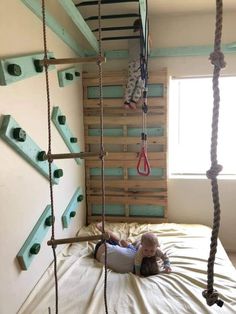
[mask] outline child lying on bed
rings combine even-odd
[[[134,245],[125,240],[121,240],[112,232],[108,230],[107,232],[111,238],[106,242],[107,252],[107,264],[109,268],[115,271],[120,273],[124,273],[133,272],[138,275],[148,276],[153,275],[159,273],[159,268],[157,263],[157,259],[160,258],[164,261],[164,268],[167,273],[171,272],[170,263],[168,258],[166,254],[161,251],[157,237],[151,233],[147,233],[142,236],[141,241],[139,241]],[[97,243],[95,248],[94,257],[99,261],[104,264],[105,262],[105,244],[101,241]],[[102,231],[101,223],[96,225],[99,230]]]

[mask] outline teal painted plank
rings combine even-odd
[[[147,135],[150,136],[163,136],[164,134],[164,128],[160,127],[156,127],[158,128],[147,128]],[[135,136],[140,136],[140,135],[142,131],[142,129],[140,128],[128,128],[127,130],[127,134],[128,136],[132,136],[137,137]]]
[[[148,97],[163,97],[164,95],[164,85],[162,84],[148,84]]]
[[[58,80],[59,84],[60,87],[64,87],[73,83],[81,79],[81,75],[79,70],[74,67],[73,67],[63,70],[57,72],[58,76]]]
[[[214,47],[211,45],[204,45],[200,46],[187,46],[160,48],[152,48],[150,53],[149,58],[170,57],[177,57],[200,56],[209,56],[212,51],[213,51]],[[105,51],[105,55],[107,59],[128,59],[128,51],[126,50],[121,50],[117,51],[109,50],[110,51]],[[221,49],[224,54],[232,54],[236,53],[236,43],[230,43],[228,44],[222,44]],[[91,56],[95,54],[91,51],[86,51],[86,56]]]
[[[164,217],[164,208],[163,206],[151,205],[130,205],[129,208],[130,208],[129,212],[130,216],[149,217]]]
[[[123,129],[121,128],[115,128],[113,129],[104,129],[103,133],[105,137],[106,136],[115,136],[113,137],[119,136],[123,136]],[[158,128],[148,128],[147,131],[147,135],[150,136],[163,136],[164,134],[164,128],[160,127],[156,127]],[[140,128],[128,128],[127,130],[127,134],[128,136],[139,137],[142,131],[142,129]],[[91,136],[100,136],[101,132],[101,130],[99,129],[89,129],[88,131],[88,135]]]
[[[119,98],[123,97],[124,93],[124,87],[119,85],[115,85],[117,86],[103,86],[103,98]],[[91,86],[87,87],[87,95],[88,99],[98,99],[99,97],[99,87],[97,86]]]
[[[7,85],[32,77],[36,75],[39,75],[40,73],[36,71],[34,64],[34,60],[40,60],[44,58],[44,53],[39,53],[41,54],[34,54],[16,57],[14,58],[1,59],[0,62],[0,85]],[[55,66],[50,65],[48,70],[52,70],[55,69]],[[48,53],[48,57],[54,57],[53,53]],[[17,65],[17,70],[16,68]]]
[[[123,176],[123,168],[105,168],[104,171],[104,175],[107,176]],[[101,169],[99,168],[91,168],[90,171],[90,175],[96,176],[100,176],[101,174]]]
[[[13,137],[13,132],[15,129],[19,129],[23,130],[15,120],[9,115],[4,115],[2,124],[0,130],[0,134],[1,138],[5,141],[19,154],[36,169],[44,176],[49,180],[49,174],[48,161],[38,161],[38,153],[42,151],[42,149],[26,134],[25,141],[19,141]],[[58,169],[53,162],[52,165],[52,170],[53,176],[52,181],[57,184],[59,183],[59,179],[55,177],[55,175]]]
[[[49,14],[46,9],[46,23],[49,28],[67,45],[77,54],[82,57],[86,56],[84,51],[80,46],[69,34],[65,29],[64,27],[60,25],[54,17]],[[36,16],[42,20],[42,14],[41,1],[39,0],[21,0],[23,4],[25,4]]]
[[[114,85],[112,86],[103,86],[103,98],[122,98],[124,94],[124,87],[119,85]],[[148,97],[163,97],[164,93],[164,88],[163,84],[148,84]],[[97,86],[88,86],[87,89],[87,97],[90,99],[98,99],[99,97],[99,87]]]
[[[22,270],[27,270],[32,262],[34,258],[38,253],[37,252],[40,248],[41,244],[49,229],[52,223],[51,214],[51,207],[52,206],[48,205],[47,206],[42,214],[31,232],[20,250],[17,255],[17,259]]]
[[[83,196],[82,191],[80,187],[78,187],[74,193],[67,207],[62,216],[62,222],[63,228],[68,228],[72,218],[75,217],[77,211],[78,211],[80,203],[83,201]]]
[[[117,216],[124,216],[125,214],[125,207],[124,205],[114,204],[106,204],[105,209],[105,211],[106,215]],[[92,205],[91,207],[92,211],[92,215],[101,215],[102,213],[102,205]]]
[[[110,51],[105,51],[104,56],[105,54],[106,59],[128,59],[129,57],[129,55],[128,50],[112,50]]]
[[[123,129],[121,128],[117,128],[115,129],[104,129],[103,132],[104,136],[123,136]],[[88,131],[88,135],[91,136],[100,136],[101,132],[101,130],[99,129],[89,129]]]
[[[151,50],[150,56],[151,58],[162,57],[175,57],[196,56],[205,56],[210,55],[211,52],[213,52],[214,48],[212,45],[204,45],[200,46],[189,46],[162,48],[155,48]],[[222,44],[221,48],[222,52],[227,54],[236,53],[236,48],[235,43],[232,43],[228,44]]]
[[[85,21],[79,11],[78,8],[76,8],[72,0],[59,0],[59,1],[61,5],[65,10],[72,20],[79,30],[88,41],[89,43],[97,53],[99,52],[99,48],[97,39],[96,38],[92,32],[90,28]]]
[[[80,147],[77,142],[73,142],[73,140],[71,139],[77,140],[77,138],[73,136],[73,135],[66,122],[66,120],[64,124],[61,124],[59,120],[61,116],[66,118],[61,112],[59,108],[60,107],[53,107],[52,116],[52,120],[55,126],[60,134],[66,145],[71,153],[79,153],[80,151]],[[77,158],[74,160],[78,163],[76,164],[81,164],[81,162],[79,158]]]
[[[164,169],[160,168],[152,168],[151,166],[151,171],[150,176],[161,177],[163,177],[164,173]],[[139,175],[137,173],[137,169],[135,168],[128,168],[128,175],[131,176],[135,176]]]

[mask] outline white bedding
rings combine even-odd
[[[201,225],[188,225],[167,223],[163,224],[142,224],[110,223],[105,225],[124,239],[130,238],[133,240],[139,238],[143,232],[150,231],[158,235],[163,251],[168,252],[173,272],[169,274],[162,273],[146,278],[141,278],[130,273],[121,275],[108,269],[107,297],[109,314],[193,314],[217,313],[230,314],[236,313],[236,271],[219,241],[215,264],[215,272],[214,287],[220,295],[220,299],[224,301],[222,309],[216,305],[209,307],[202,295],[202,291],[206,289],[207,273],[207,262],[209,251],[211,229]],[[103,265],[93,259],[92,253],[96,242],[75,243],[67,248],[58,256],[59,307],[59,314],[105,314],[103,292],[104,270]],[[50,267],[40,280],[20,309],[18,314],[47,314],[50,306],[51,314],[55,312],[54,280],[53,267]],[[87,227],[83,227],[79,232],[79,236],[99,234],[93,223]]]

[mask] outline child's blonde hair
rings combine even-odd
[[[155,234],[151,233],[146,233],[142,235],[141,240],[141,244],[144,245],[142,244],[149,246],[160,246],[159,243],[159,242]]]

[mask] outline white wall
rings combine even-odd
[[[0,297],[0,314],[14,314],[52,261],[52,249],[45,243],[51,237],[50,230],[44,240],[39,254],[35,258],[27,271],[21,271],[15,257],[43,211],[50,202],[49,189],[49,182],[0,138],[1,161],[0,166],[1,179],[0,188],[1,210],[0,235],[1,258],[0,275],[1,280]],[[27,133],[42,149],[47,151],[48,144],[47,135],[47,108],[44,73],[8,86],[0,86],[0,115],[9,114],[25,129]],[[0,4],[0,27],[1,47],[0,58],[4,58],[42,52],[43,50],[41,21],[18,0],[11,1],[2,0]],[[84,187],[84,173],[83,166],[78,166],[74,160],[60,160],[55,162],[58,167],[63,169],[64,175],[60,180],[59,185],[54,185],[54,197],[56,220],[55,232],[57,238],[74,236],[79,228],[85,224],[85,200],[81,205],[79,213],[73,220],[68,229],[63,229],[61,223],[61,217],[73,194],[78,186]],[[83,134],[82,87],[81,79],[67,87],[59,88],[56,70],[71,67],[66,64],[49,73],[51,102],[51,106],[59,106],[62,112],[66,115],[68,125],[73,133],[78,139],[82,151],[84,146]],[[75,57],[74,53],[52,32],[48,29],[48,50],[54,52],[56,57]],[[52,125],[52,151],[58,153],[69,152],[67,148],[53,124]],[[51,0],[51,4],[60,5]],[[57,250],[63,248],[58,246]]]

